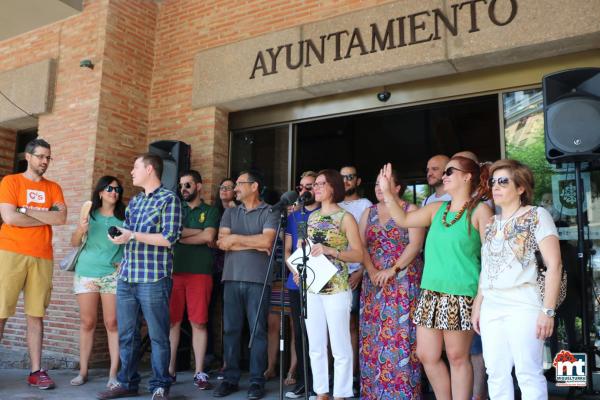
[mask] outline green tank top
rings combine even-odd
[[[477,293],[479,276],[481,267],[481,244],[479,232],[472,226],[469,234],[467,215],[466,211],[457,222],[449,227],[442,225],[442,216],[449,202],[444,202],[435,215],[427,236],[425,248],[425,265],[421,284],[421,288],[448,294],[474,297]],[[456,216],[456,212],[448,212],[446,220],[451,221]]]

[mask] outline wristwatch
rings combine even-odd
[[[548,308],[542,307],[542,312],[547,316],[551,318],[554,318],[556,314],[554,309],[550,308]]]
[[[130,241],[136,240],[135,233],[136,232],[131,232],[131,234],[129,240]]]
[[[26,216],[27,208],[23,206],[24,207],[18,207],[16,210],[17,212],[22,214]]]

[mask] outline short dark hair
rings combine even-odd
[[[36,138],[27,143],[27,144],[25,148],[25,153],[34,154],[35,149],[38,147],[42,147],[47,149],[50,150],[51,148],[49,143],[43,139],[39,138]]]
[[[179,176],[179,178],[185,177],[186,176],[191,176],[195,183],[202,183],[202,178],[200,173],[196,170],[185,170],[187,171],[183,171]]]
[[[258,185],[258,190],[259,196],[262,192],[264,184],[264,182],[263,173],[258,170],[254,169],[251,169],[243,171],[238,175],[238,177],[242,175],[247,174],[250,182],[256,182]]]
[[[163,171],[163,162],[162,158],[158,155],[150,153],[144,153],[137,158],[141,159],[145,166],[151,165],[153,168],[158,179],[161,179]]]
[[[341,175],[339,171],[332,169],[325,169],[318,172],[317,176],[324,175],[326,182],[330,184],[333,190],[333,201],[336,203],[343,201],[345,197],[345,189],[343,180]]]

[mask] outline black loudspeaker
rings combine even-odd
[[[546,159],[551,163],[568,162],[582,162],[600,159],[600,68],[578,68],[562,71],[544,76],[542,81],[543,87],[545,138]]]
[[[154,142],[149,145],[149,153],[159,155],[163,161],[163,171],[161,181],[164,187],[177,193],[178,191],[179,174],[184,171],[190,169],[190,158],[191,146],[183,142],[179,141],[164,140]]]

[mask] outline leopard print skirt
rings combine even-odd
[[[416,325],[434,329],[445,330],[458,330],[463,331],[472,329],[471,318],[471,312],[474,298],[467,296],[454,295],[422,289],[415,312],[413,317],[413,321]]]

